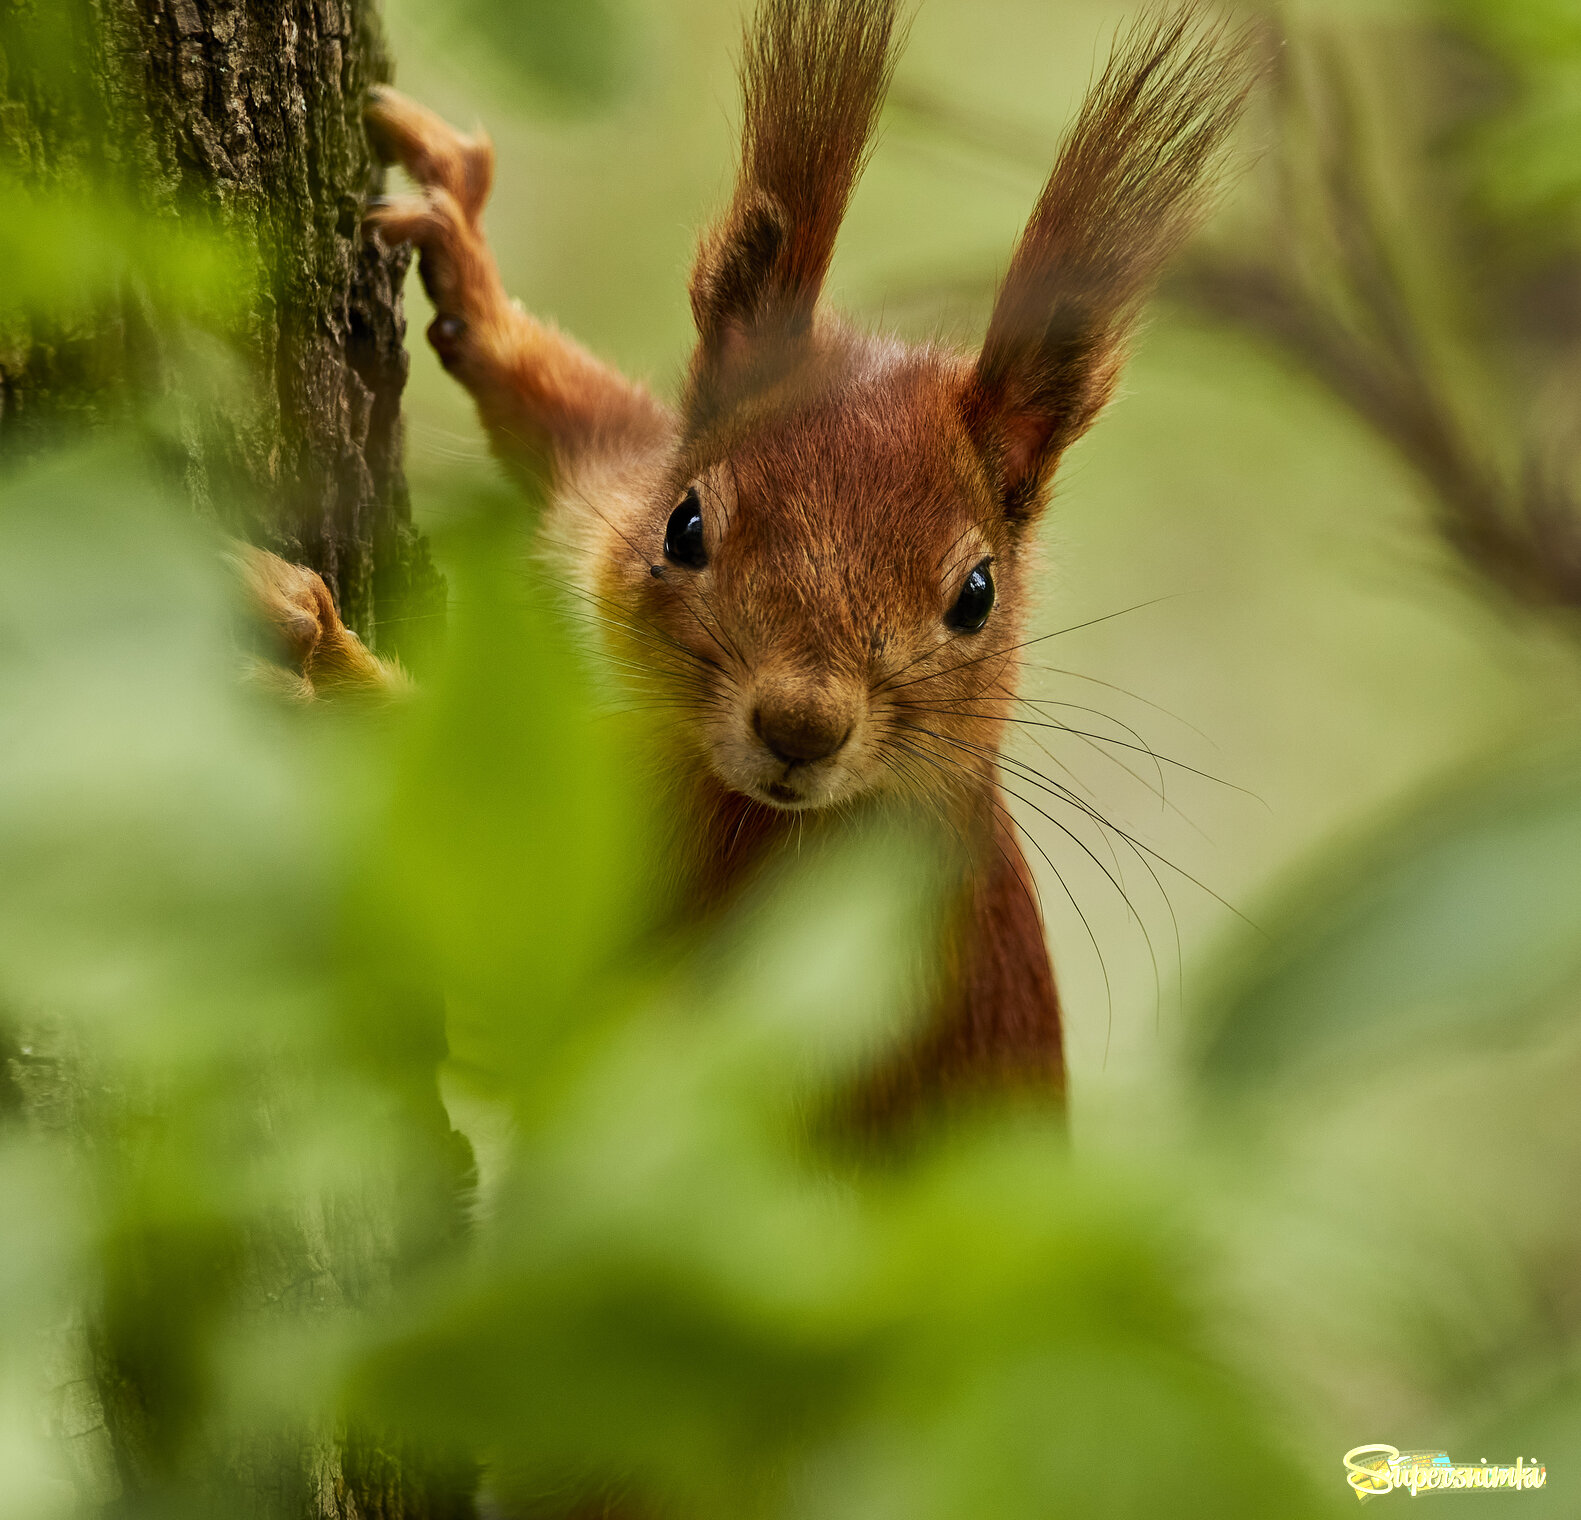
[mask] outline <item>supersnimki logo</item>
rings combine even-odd
[[[1453,1463],[1446,1453],[1434,1451],[1402,1451],[1385,1443],[1354,1447],[1343,1459],[1348,1482],[1362,1501],[1402,1488],[1414,1497],[1423,1492],[1476,1489],[1511,1491],[1543,1488],[1546,1482],[1546,1466],[1519,1457],[1513,1465],[1489,1465],[1485,1458],[1476,1463]]]

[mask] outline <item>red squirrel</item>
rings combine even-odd
[[[1035,579],[1034,537],[1060,458],[1111,398],[1139,311],[1163,265],[1203,217],[1223,153],[1255,75],[1247,37],[1186,9],[1144,19],[1123,36],[1080,111],[1008,267],[979,353],[864,333],[820,304],[838,229],[865,162],[900,40],[895,0],[762,0],[745,45],[740,169],[729,209],[703,236],[689,287],[698,338],[678,405],[667,405],[508,298],[480,225],[494,170],[492,148],[389,89],[379,91],[366,114],[376,148],[408,171],[416,192],[374,204],[366,220],[372,235],[414,245],[436,314],[427,334],[446,368],[472,394],[498,457],[547,492],[542,538],[601,621],[606,643],[678,712],[673,760],[683,793],[690,893],[715,903],[802,826],[867,799],[909,798],[965,846],[955,927],[939,950],[938,1004],[911,1047],[869,1083],[862,1106],[879,1123],[938,1096],[1017,1084],[1063,1092],[1061,1011],[1033,882],[995,778]]]

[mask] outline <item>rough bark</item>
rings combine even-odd
[[[402,471],[400,398],[407,371],[401,290],[408,254],[380,248],[359,236],[361,209],[378,176],[360,119],[367,86],[390,73],[372,0],[11,0],[0,16],[0,175],[51,190],[124,197],[156,219],[201,218],[224,234],[240,261],[255,260],[264,273],[256,301],[220,335],[241,383],[217,388],[195,374],[170,333],[146,319],[147,293],[130,285],[88,323],[25,322],[0,336],[0,455],[34,446],[66,427],[118,420],[156,395],[178,419],[172,461],[196,504],[238,534],[324,573],[349,624],[384,652],[410,650],[443,608],[443,586],[413,525]]]
[[[127,1520],[144,1515],[225,1515],[241,1520],[475,1520],[476,1468],[464,1457],[426,1450],[358,1423],[316,1428],[312,1419],[217,1434],[183,1385],[203,1356],[189,1338],[206,1324],[207,1310],[277,1320],[286,1329],[387,1303],[405,1274],[454,1234],[469,1155],[430,1086],[405,1093],[406,1118],[423,1154],[398,1178],[370,1172],[361,1191],[342,1190],[289,1217],[184,1232],[165,1218],[121,1237],[104,1264],[103,1302],[49,1328],[52,1394],[40,1416],[64,1449],[80,1512]],[[135,1189],[139,1166],[121,1150],[129,1133],[128,1110],[140,1107],[68,1032],[42,1019],[0,1031],[0,1135],[8,1123],[69,1140],[108,1189]],[[289,1130],[318,1098],[311,1072],[259,1075],[248,1106],[260,1153],[276,1128]],[[392,1187],[426,1193],[432,1203],[423,1239],[409,1234],[417,1209],[392,1197]]]
[[[360,120],[366,86],[389,75],[374,0],[0,0],[0,206],[20,191],[123,200],[155,223],[220,229],[239,263],[262,270],[254,297],[211,332],[159,320],[156,300],[133,273],[87,314],[51,318],[0,311],[0,465],[64,439],[130,423],[144,430],[199,513],[326,576],[349,623],[382,652],[415,655],[443,612],[444,588],[412,519],[402,471],[401,396],[407,369],[401,289],[408,257],[360,237],[361,206],[379,179]],[[250,1449],[216,1454],[224,1512],[324,1520],[449,1520],[473,1513],[464,1463],[449,1474],[364,1430],[262,1434]],[[123,1516],[160,1508],[161,1447],[170,1439],[158,1389],[141,1382],[134,1343],[118,1332],[114,1282],[102,1316],[65,1332],[55,1424],[77,1454],[82,1500]],[[251,1302],[296,1312],[350,1308],[386,1293],[415,1246],[394,1238],[379,1183],[340,1215],[286,1221],[266,1239],[233,1240],[232,1291]],[[88,1061],[44,1026],[14,1036],[0,1017],[0,1120],[69,1133],[89,1150],[103,1141],[80,1095],[95,1091]],[[466,1163],[431,1084],[407,1103],[434,1165],[413,1185],[452,1189]],[[257,1094],[257,1128],[267,1135],[271,1106],[302,1099],[280,1087]],[[161,1309],[135,1297],[118,1305],[125,1323]]]

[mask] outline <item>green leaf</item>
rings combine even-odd
[[[248,309],[255,298],[258,275],[256,258],[246,254],[237,241],[210,225],[199,207],[187,207],[180,217],[150,217],[103,186],[74,193],[43,193],[0,177],[0,322],[21,315],[46,316],[60,323],[89,322],[99,304],[124,296],[128,283],[161,314],[225,319]]]
[[[1209,1085],[1246,1086],[1263,1080],[1318,1076],[1340,1079],[1355,1061],[1407,1057],[1413,1047],[1445,1040],[1495,1037],[1515,1018],[1574,987],[1581,970],[1581,750],[1572,740],[1503,761],[1394,823],[1291,892],[1266,945],[1245,955],[1235,982],[1216,999],[1199,1060]]]
[[[398,767],[389,826],[364,871],[356,918],[365,976],[382,989],[430,983],[450,999],[452,1041],[459,1058],[524,1090],[543,1077],[545,1059],[604,1005],[601,982],[624,974],[631,955],[666,909],[650,841],[648,810],[631,757],[644,749],[626,714],[599,710],[584,659],[568,639],[551,590],[531,568],[520,510],[491,500],[451,544],[455,601],[444,661],[419,697]]]

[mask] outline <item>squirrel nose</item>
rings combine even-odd
[[[789,765],[813,762],[834,755],[843,747],[849,737],[852,725],[847,714],[808,705],[781,705],[764,702],[753,711],[753,728],[764,744],[779,759]]]

